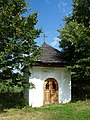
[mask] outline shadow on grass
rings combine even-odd
[[[0,113],[6,113],[7,111],[8,110],[4,110],[0,109]]]

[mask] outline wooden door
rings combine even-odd
[[[45,80],[44,85],[44,104],[53,104],[58,103],[58,84],[56,80],[52,78],[48,78],[50,79]]]

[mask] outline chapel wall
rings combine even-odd
[[[70,102],[71,98],[71,78],[70,71],[68,71],[68,69],[64,67],[61,68],[57,67],[59,68],[55,67],[54,68],[52,67],[40,67],[34,66],[34,67],[30,69],[31,75],[29,78],[29,82],[31,82],[35,84],[35,89],[29,90],[29,105],[33,107],[38,107],[43,106],[44,97],[43,93],[44,94],[43,88],[44,82],[46,79],[51,78],[55,78],[53,79],[57,80],[58,84],[58,102],[61,103],[65,103]]]

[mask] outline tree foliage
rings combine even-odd
[[[27,12],[27,4],[25,0],[0,0],[0,92],[11,91],[16,87],[25,87],[25,79],[26,79],[22,74],[23,68],[28,67],[26,66],[32,65],[36,58],[39,53],[39,48],[34,40],[35,39],[40,36],[41,30],[42,29],[36,29],[35,26],[37,23],[38,22],[37,17],[38,13],[36,12],[27,16],[25,16],[25,12]]]
[[[85,27],[89,27],[90,23],[90,0],[73,0],[73,4],[74,2],[73,7],[73,17],[71,18],[75,19],[78,23],[80,23],[84,24]]]
[[[61,39],[60,44],[60,48],[61,46],[64,58],[71,64],[69,64],[72,71],[72,79],[77,80],[89,80],[90,78],[90,0],[73,0],[73,11],[71,16],[69,16],[65,17],[65,22],[66,20],[65,26],[60,30],[57,31],[61,34],[58,37]]]

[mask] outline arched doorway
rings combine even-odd
[[[44,81],[44,104],[54,104],[58,103],[58,83],[55,79],[51,78],[48,78],[48,79]]]

